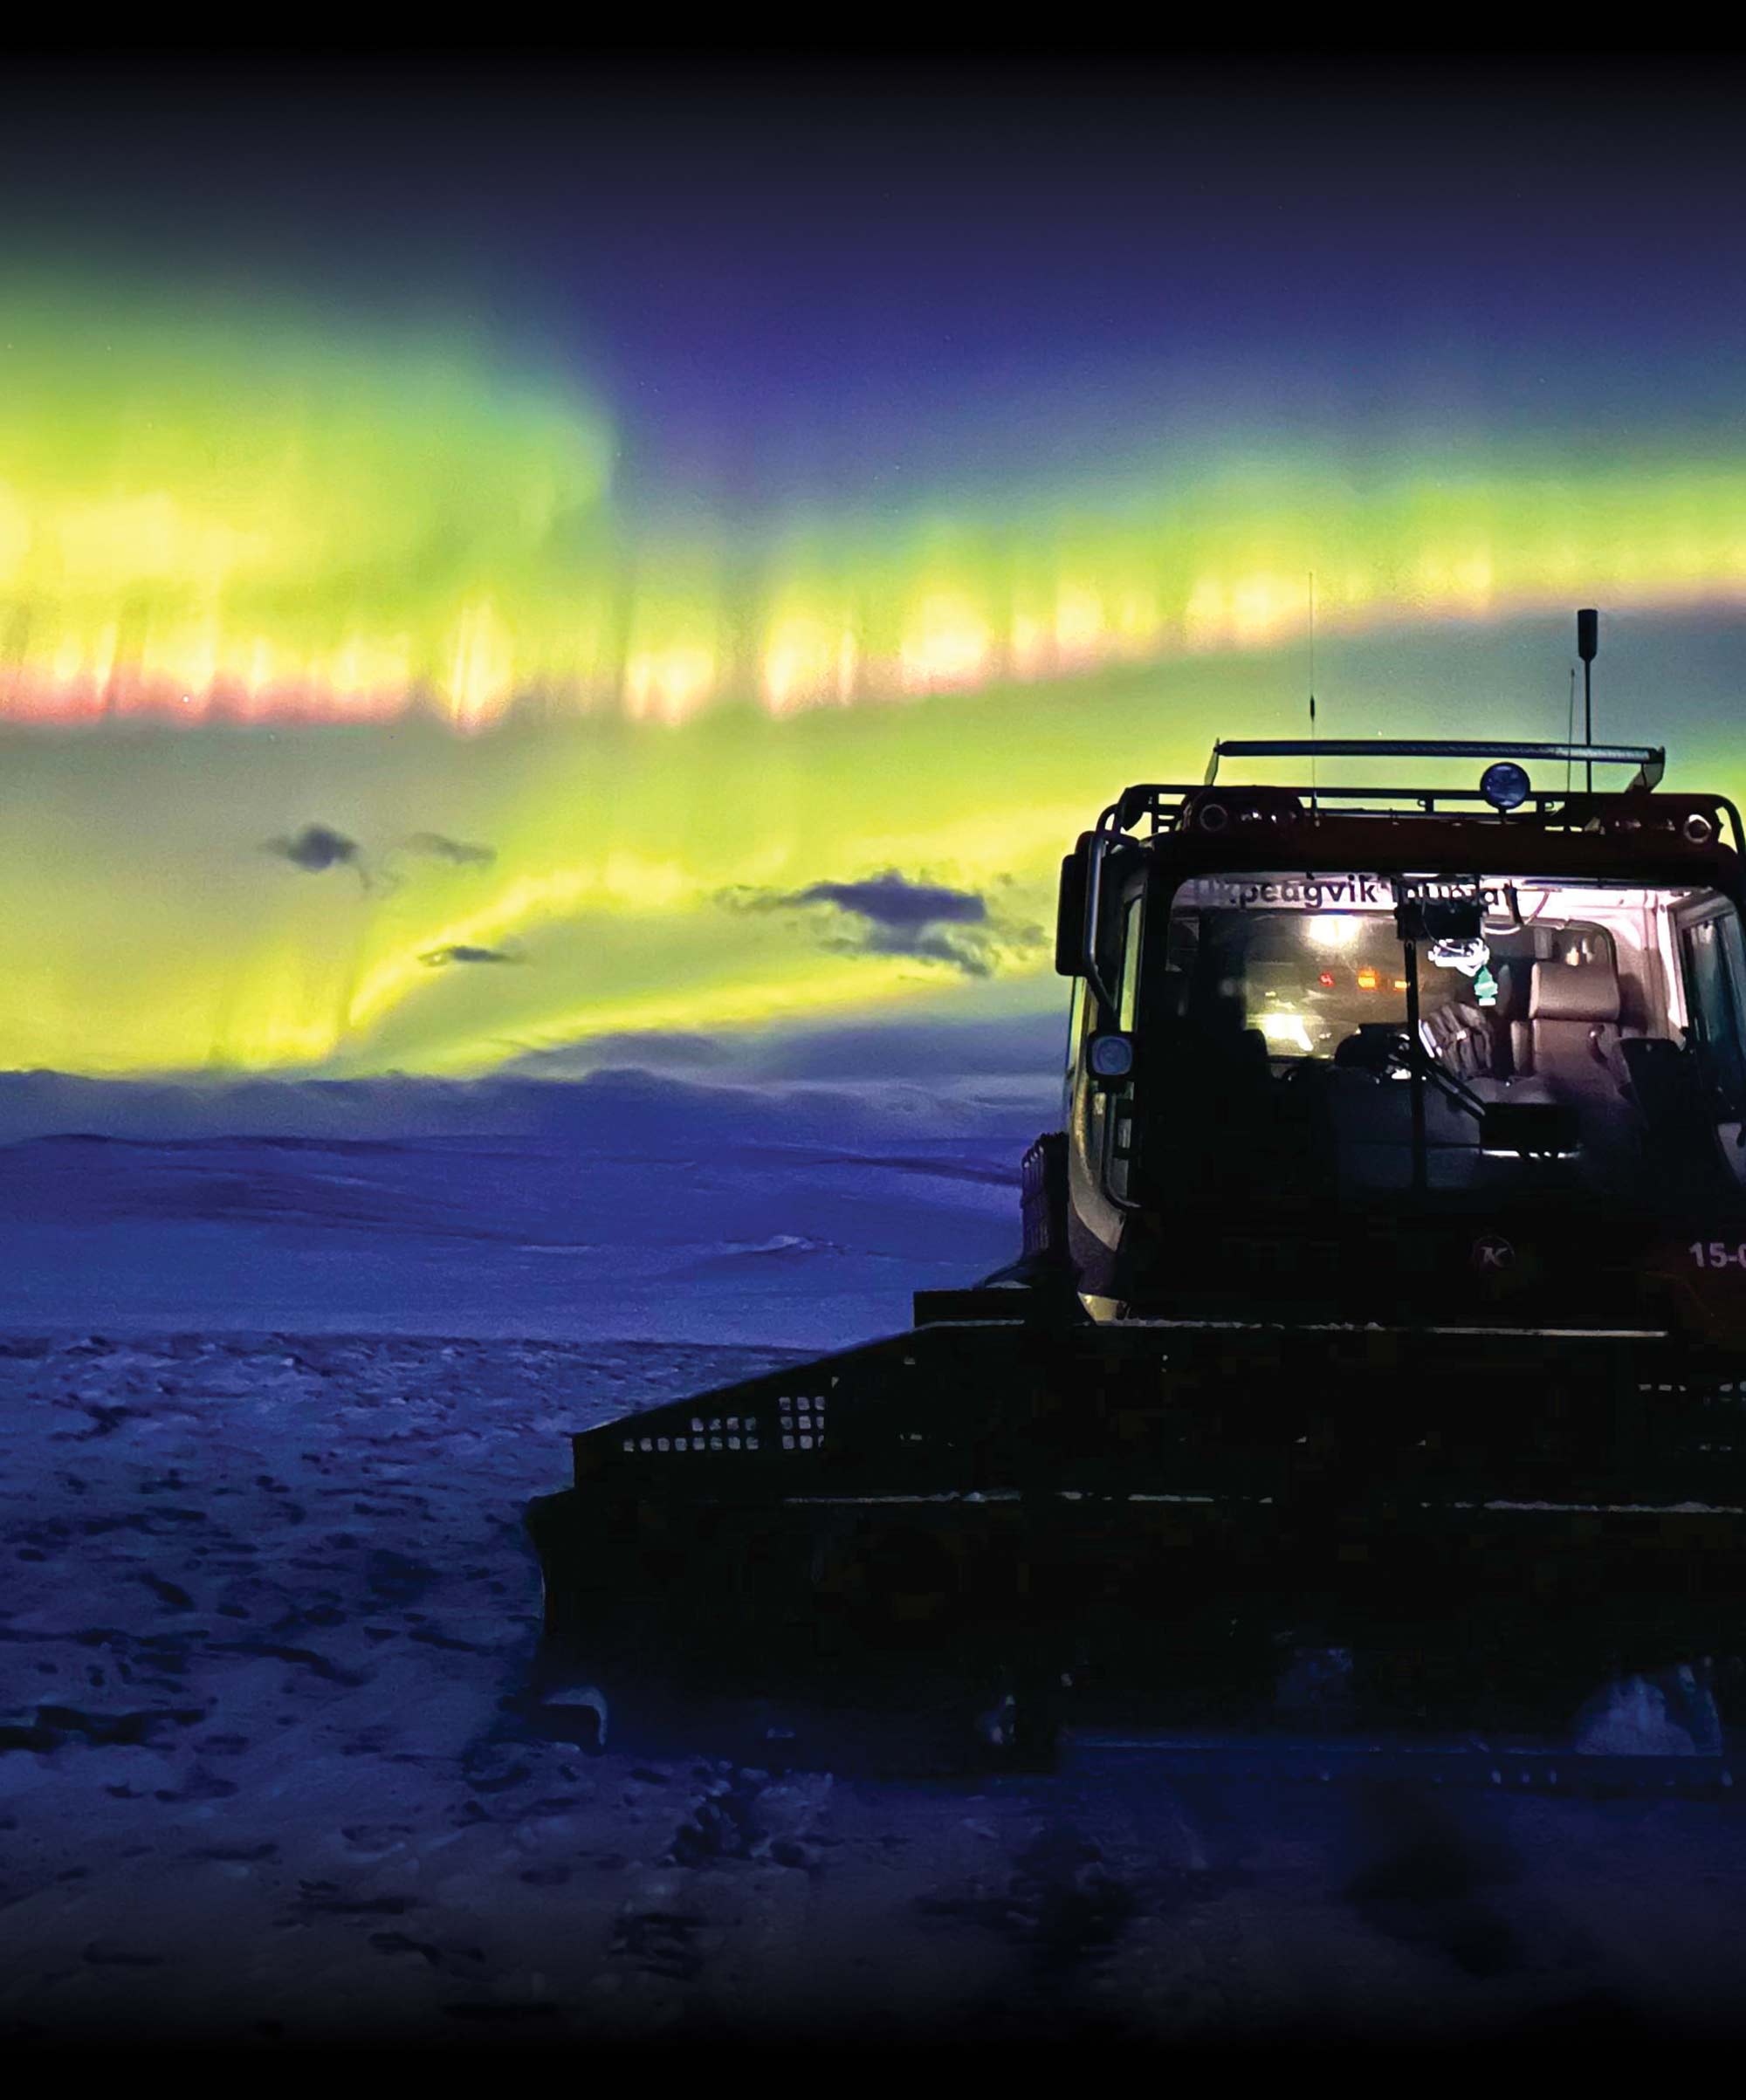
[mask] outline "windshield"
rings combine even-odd
[[[1158,1019],[1169,1047],[1163,1114],[1187,1108],[1165,1154],[1218,1152],[1203,1168],[1223,1187],[1495,1189],[1512,1181],[1605,1191],[1631,1198],[1678,1192],[1737,1197],[1746,1180],[1746,944],[1734,905],[1713,889],[1633,888],[1506,876],[1382,875],[1251,875],[1191,881],[1175,891],[1167,926]]]

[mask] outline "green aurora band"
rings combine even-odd
[[[106,1074],[230,1071],[484,1073],[518,1057],[634,1032],[753,1030],[921,1003],[988,1013],[1055,1003],[1041,945],[1060,852],[1126,779],[1198,772],[1210,737],[1301,726],[1310,573],[1325,730],[1562,735],[1569,607],[1596,601],[1608,611],[1609,733],[1667,736],[1684,779],[1743,784],[1730,697],[1669,707],[1689,624],[1736,619],[1746,588],[1746,454],[1481,438],[1367,450],[1357,438],[1286,456],[1238,440],[1189,456],[1149,436],[1073,488],[939,489],[901,506],[711,518],[614,484],[618,441],[605,409],[568,379],[519,363],[466,332],[365,333],[254,309],[93,308],[42,286],[14,288],[0,342],[0,729],[6,752],[0,1064]],[[990,907],[978,974],[916,956],[849,951],[830,915],[774,903],[812,884],[887,871],[978,891]],[[318,867],[270,848],[314,823],[356,848]]]

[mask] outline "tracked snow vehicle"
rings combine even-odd
[[[1687,1763],[1727,1779],[1728,1659],[1746,1648],[1746,839],[1726,797],[1664,791],[1659,748],[1373,741],[1217,745],[1202,782],[1129,786],[1062,863],[1055,963],[1074,985],[1063,1121],[1022,1162],[1022,1256],[978,1288],[918,1294],[913,1331],[577,1436],[573,1487],[533,1506],[552,1657],[574,1657],[589,1724],[656,1726],[666,1685],[695,1744],[698,1712],[749,1715],[766,1745],[869,1743],[892,1714],[936,1744],[1048,1758],[1062,1741],[1148,1747],[1179,1760],[1208,1741],[1267,1741],[1321,1769],[1345,1746],[1547,1777],[1571,1747],[1571,1721],[1597,1683],[1636,1681]],[[1425,771],[1457,761],[1477,787],[1305,785],[1340,760]],[[1268,762],[1268,785],[1231,786],[1234,760]]]

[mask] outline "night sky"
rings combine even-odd
[[[1033,1016],[1059,999],[1041,946],[1060,851],[1125,780],[1198,772],[1212,735],[1302,731],[1310,573],[1323,731],[1563,735],[1576,605],[1604,608],[1598,727],[1670,743],[1674,779],[1746,788],[1737,702],[1746,590],[1746,162],[1731,65],[1138,64],[497,60],[386,65],[262,59],[120,67],[20,63],[0,86],[0,861],[1,1065],[108,1073],[585,1070],[627,1038],[746,1043],[773,1029]]]

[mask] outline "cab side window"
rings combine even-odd
[[[1707,1081],[1736,1117],[1746,1112],[1746,948],[1738,918],[1731,912],[1685,926],[1680,937],[1692,1038]]]
[[[1122,968],[1118,993],[1119,1004],[1117,1027],[1125,1033],[1135,1028],[1138,1011],[1143,898],[1137,895],[1128,904],[1124,916]]]
[[[1072,1122],[1076,1075],[1083,1052],[1089,990],[1083,977],[1073,979],[1062,1082],[1062,1128],[1070,1128]]]

